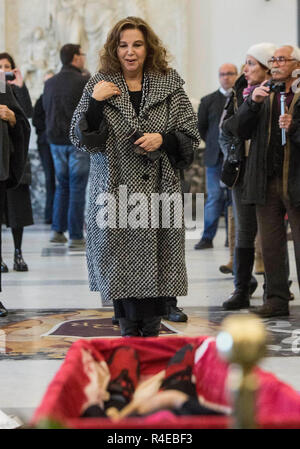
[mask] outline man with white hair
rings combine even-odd
[[[237,113],[238,121],[238,135],[244,139],[251,139],[251,143],[245,176],[243,195],[243,203],[256,205],[258,224],[261,235],[262,246],[267,288],[267,295],[263,306],[253,310],[257,314],[263,318],[289,315],[289,303],[290,295],[285,263],[286,239],[286,230],[284,222],[284,215],[288,212],[289,222],[291,226],[294,243],[298,280],[300,283],[300,91],[297,87],[297,69],[300,69],[300,50],[290,45],[284,45],[276,50],[269,63],[274,84],[278,86],[274,91],[264,82],[254,90],[251,96],[242,104]],[[286,102],[286,113],[281,115],[279,83],[284,83]],[[282,129],[286,130],[286,144],[282,144]]]

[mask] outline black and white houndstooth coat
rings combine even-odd
[[[97,73],[90,80],[74,113],[70,133],[71,140],[76,147],[91,154],[90,184],[87,226],[87,260],[90,289],[94,291],[100,291],[103,302],[127,297],[144,298],[167,296],[182,296],[187,294],[187,276],[185,262],[185,239],[182,213],[180,228],[148,227],[137,227],[133,226],[127,227],[124,221],[124,208],[118,211],[120,187],[127,190],[128,199],[132,193],[142,193],[149,200],[127,206],[128,217],[130,212],[144,218],[148,216],[148,225],[151,220],[150,214],[151,194],[164,192],[168,194],[181,193],[179,172],[173,169],[165,152],[156,162],[151,162],[144,156],[134,153],[132,144],[127,137],[131,131],[136,129],[145,133],[167,133],[173,131],[180,131],[190,137],[195,151],[198,146],[200,139],[198,134],[196,117],[191,104],[182,86],[184,82],[173,68],[166,75],[149,72],[145,73],[142,90],[142,100],[138,117],[131,103],[126,83],[121,73],[111,74]],[[113,96],[104,103],[103,116],[108,125],[109,131],[106,143],[94,148],[81,145],[76,133],[76,125],[88,108],[94,85],[101,80],[110,81],[117,85],[122,92],[121,96]],[[99,227],[99,214],[105,205],[101,199],[104,193],[111,193],[116,200],[117,211],[116,226]],[[177,194],[176,207],[181,206],[181,196]],[[122,217],[122,223],[117,220]]]

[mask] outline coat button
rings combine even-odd
[[[143,174],[142,177],[143,180],[148,181],[150,178],[149,174]]]
[[[149,116],[146,112],[145,114],[144,112],[143,117],[145,120],[148,120]]]

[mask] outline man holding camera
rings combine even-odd
[[[300,90],[298,86],[297,77],[300,71],[300,49],[287,45],[277,49],[269,62],[273,82],[265,82],[258,86],[238,110],[238,133],[242,139],[251,139],[251,143],[245,176],[243,199],[246,204],[256,204],[258,224],[261,235],[262,247],[267,287],[267,296],[263,306],[252,310],[262,318],[289,315],[289,303],[290,295],[285,263],[286,251],[286,231],[284,217],[287,212],[293,235],[298,281],[300,281],[300,106]],[[281,112],[281,90],[285,89],[285,114]],[[282,130],[285,130],[286,144],[282,138]]]

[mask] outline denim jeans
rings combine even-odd
[[[225,189],[222,188],[220,184],[220,180],[222,164],[221,160],[217,164],[211,167],[206,167],[206,184],[207,198],[205,203],[204,212],[204,231],[201,239],[211,240],[212,241],[216,234],[218,226],[219,219],[224,209],[226,201],[225,193]]]
[[[64,232],[68,230],[70,239],[83,239],[83,231],[86,188],[89,174],[90,160],[89,154],[83,152],[78,150],[72,145],[57,145],[51,144],[50,146],[54,164],[57,183],[54,200],[53,209],[52,229],[58,232]]]

